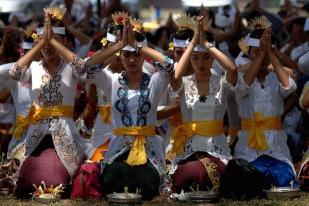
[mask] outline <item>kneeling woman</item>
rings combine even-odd
[[[121,50],[121,58],[122,62],[125,67],[125,71],[119,74],[109,72],[105,69],[101,69],[95,74],[97,80],[102,82],[104,92],[111,100],[111,114],[113,118],[112,122],[114,136],[109,144],[109,148],[101,165],[102,169],[100,179],[104,195],[115,192],[124,192],[124,187],[128,187],[130,192],[135,192],[138,188],[145,199],[150,199],[159,194],[160,180],[165,171],[165,158],[162,138],[156,135],[155,128],[155,124],[157,120],[157,108],[161,94],[167,87],[170,81],[170,74],[173,70],[173,61],[160,53],[146,46],[146,41],[144,36],[137,31],[133,32],[131,27],[126,25],[123,33],[123,37],[121,41],[94,56],[87,61],[89,68],[102,60],[111,56]],[[160,62],[157,67],[158,71],[151,76],[142,72],[142,66],[146,55],[156,61]],[[138,28],[142,27],[133,23]]]
[[[175,77],[172,82],[172,86],[174,90],[182,89],[181,94],[181,112],[184,123],[175,130],[172,137],[173,145],[172,152],[176,153],[171,174],[173,186],[172,191],[178,193],[182,190],[190,190],[190,187],[194,187],[198,186],[200,190],[218,189],[220,184],[220,178],[229,159],[231,159],[230,152],[227,142],[227,139],[223,132],[223,118],[226,110],[225,89],[227,82],[236,83],[237,77],[237,73],[236,66],[222,53],[214,47],[214,40],[211,34],[207,31],[210,24],[208,20],[200,16],[197,20],[198,26],[194,33],[193,39],[178,63],[175,69]],[[213,62],[215,58],[227,71],[226,78],[214,73],[211,67]],[[195,74],[189,76],[183,77],[190,62],[191,63]]]
[[[31,50],[18,60],[16,64],[10,69],[9,73],[12,78],[19,81],[23,81],[27,78],[31,83],[31,87],[30,91],[35,109],[33,115],[29,120],[31,124],[26,135],[25,150],[26,158],[21,168],[17,184],[17,192],[26,195],[33,191],[33,184],[40,184],[43,180],[47,186],[62,184],[67,187],[70,183],[71,179],[77,171],[82,160],[82,151],[77,141],[79,134],[72,119],[75,93],[79,76],[83,71],[83,62],[77,58],[77,56],[64,47],[61,43],[65,32],[64,27],[61,27],[59,19],[54,18],[50,18],[51,14],[46,11],[44,28],[38,28],[39,40],[37,44]],[[34,58],[41,52],[42,57],[42,61],[34,61]]]
[[[287,143],[287,137],[281,126],[281,117],[284,112],[284,98],[288,97],[296,88],[296,84],[282,66],[272,47],[271,28],[261,27],[253,31],[250,35],[248,40],[249,50],[249,55],[251,62],[249,68],[244,74],[240,74],[235,90],[239,108],[238,108],[241,119],[241,130],[238,134],[239,138],[235,148],[234,158],[245,159],[265,176],[270,181],[268,185],[273,185],[277,187],[290,187],[291,181],[295,180],[295,172]],[[257,190],[257,192],[261,192],[262,187],[269,187],[267,184],[261,185],[262,182],[256,182],[256,178],[252,175],[248,174],[246,180],[244,175],[232,178],[234,183],[230,185],[230,190],[235,191],[234,185],[237,179],[239,184],[245,183],[248,187],[247,191],[242,191],[248,194],[248,190]]]

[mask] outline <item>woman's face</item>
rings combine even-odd
[[[41,51],[41,53],[44,59],[53,59],[59,56],[55,49],[49,44],[47,44]],[[54,34],[54,37],[59,43],[63,44],[63,38],[60,36],[62,35]],[[42,36],[38,37],[41,38],[42,38]]]
[[[135,52],[125,51],[121,51],[121,59],[123,64],[126,69],[127,72],[140,72],[142,70],[142,66],[144,61],[144,55],[140,54],[138,54]]]
[[[176,62],[180,62],[178,61],[180,60],[182,56],[185,51],[186,48],[176,47],[175,46],[174,53],[174,58]]]
[[[209,71],[212,66],[214,59],[210,54],[211,53],[205,52],[193,52],[191,56],[191,63],[195,73],[202,73],[206,71]]]
[[[123,71],[124,69],[124,65],[122,63],[120,54],[119,56],[115,55],[114,55],[109,64],[110,64],[110,66],[113,71],[118,73],[119,72]]]
[[[258,57],[258,56],[260,52],[260,48],[256,47],[251,47],[249,51],[249,56],[252,62],[256,57]],[[267,69],[268,65],[269,67],[270,61],[270,60],[268,56],[266,55],[263,60],[262,62],[261,69],[263,70]]]

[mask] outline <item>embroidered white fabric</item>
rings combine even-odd
[[[230,88],[234,90],[237,98],[239,115],[242,118],[253,118],[254,112],[259,112],[266,116],[281,116],[284,111],[284,98],[288,96],[296,90],[296,84],[290,76],[289,81],[289,86],[286,88],[281,85],[274,72],[270,72],[266,77],[263,84],[264,89],[260,82],[255,79],[251,86],[247,85],[244,81],[243,74],[239,72],[238,79],[238,84],[234,87],[230,86]],[[234,158],[243,158],[250,162],[265,154],[290,164],[292,168],[294,168],[291,160],[290,152],[286,142],[287,141],[287,137],[284,131],[268,130],[264,131],[266,136],[269,149],[265,151],[257,151],[249,147],[248,146],[249,131],[241,130],[238,134],[238,141],[235,148]]]
[[[157,121],[157,107],[159,103],[160,98],[162,94],[167,87],[170,79],[170,74],[167,72],[159,70],[159,72],[154,73],[151,77],[150,82],[148,86],[150,90],[149,98],[148,99],[151,105],[150,111],[148,112],[147,121],[147,125],[155,125]],[[148,136],[146,142],[145,146],[148,160],[157,170],[160,176],[161,175],[165,174],[165,154],[163,145],[163,141],[162,137],[158,136]],[[95,74],[96,81],[102,86],[104,92],[111,101],[111,105],[115,105],[115,103],[118,99],[117,91],[120,86],[119,81],[120,74],[113,74],[108,72],[104,69],[99,71]],[[134,141],[135,137],[125,136],[113,136],[109,145],[109,149],[105,156],[104,163],[110,164],[118,157],[130,149],[131,145]],[[138,101],[140,92],[136,90],[128,90],[128,111],[130,111],[134,123],[135,125],[137,117]],[[112,110],[111,113],[113,117],[112,120],[112,127],[117,128],[124,127],[123,123],[121,119],[121,115],[118,111],[115,106],[112,106]]]
[[[15,81],[9,77],[9,71],[11,67],[16,63],[14,61],[13,63],[5,64],[0,66],[0,80],[6,87],[6,88],[10,90],[13,100],[14,108],[15,106],[16,115],[20,115],[27,116],[32,102],[30,94],[31,83],[28,80],[20,82]],[[12,157],[16,150],[17,150],[24,145],[27,129],[19,140],[13,137],[12,138],[9,144],[8,151],[8,158],[12,158]]]
[[[30,81],[32,86],[31,89],[31,95],[36,106],[54,106],[63,105],[74,106],[74,100],[77,84],[80,78],[79,74],[81,74],[83,70],[83,66],[79,60],[75,59],[73,63],[69,64],[62,59],[61,60],[58,69],[52,78],[44,67],[42,61],[37,62],[33,61],[28,69],[23,69],[20,75],[16,74],[16,70],[13,66],[9,72],[10,76],[20,81]],[[55,149],[64,166],[72,178],[78,170],[84,153],[85,147],[84,143],[77,130],[74,122],[71,117],[60,117],[58,118],[50,118],[45,120],[39,121],[35,124],[30,125],[26,137],[25,156],[30,155],[39,144],[46,134],[51,134],[54,143]]]
[[[224,76],[217,75],[212,72],[210,79],[209,86],[209,95],[206,96],[205,102],[199,102],[199,96],[197,86],[197,82],[196,78],[194,74],[190,76],[183,77],[183,90],[181,94],[181,110],[183,121],[208,120],[223,120],[224,115],[226,110],[226,81]],[[215,157],[219,158],[223,163],[227,164],[228,160],[231,159],[230,150],[227,143],[226,135],[222,134],[214,137],[205,137],[198,135],[193,136],[185,145],[185,150],[184,154],[177,156],[173,162],[173,168],[171,173],[176,170],[178,162],[187,158],[196,152],[200,151],[202,152],[206,152]]]

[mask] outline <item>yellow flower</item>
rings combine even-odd
[[[36,42],[37,42],[39,37],[37,33],[33,33],[31,36],[31,37],[35,43]]]
[[[174,44],[175,43],[171,42],[169,44],[169,50],[172,51],[174,50]]]
[[[106,38],[102,38],[101,42],[103,46],[106,46],[107,44],[108,43]]]

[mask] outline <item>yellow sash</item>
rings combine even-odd
[[[32,117],[35,111],[35,107],[34,104],[32,104],[29,110],[28,116],[21,115],[17,115],[16,117],[14,130],[13,133],[13,137],[19,140],[24,133],[26,129],[28,129],[29,126],[31,122]]]
[[[32,118],[31,119],[31,123],[34,123],[40,120],[45,119],[51,117],[73,117],[74,109],[74,107],[73,106],[63,105],[58,105],[60,106],[44,107],[36,107]]]
[[[101,106],[99,106],[99,111],[101,118],[104,123],[109,124],[111,123],[111,107],[108,103],[107,105]]]
[[[73,106],[63,106],[43,107],[35,107],[35,105],[32,105],[29,112],[28,116],[18,115],[17,116],[15,122],[15,128],[13,132],[13,137],[17,138],[15,139],[20,139],[24,132],[29,126],[31,124],[35,123],[39,120],[47,118],[52,116],[63,117],[71,117],[73,116],[74,108]]]
[[[263,151],[267,150],[269,148],[268,147],[264,132],[266,130],[282,130],[281,123],[281,117],[279,116],[273,116],[267,117],[260,113],[256,112],[255,114],[254,112],[254,119],[252,119],[242,118],[241,125],[242,123],[242,130],[249,130],[250,132],[248,142],[248,146],[256,150]]]
[[[185,145],[188,140],[195,135],[201,135],[206,137],[211,136],[211,137],[220,135],[224,132],[223,127],[223,121],[221,120],[211,120],[209,121],[196,121],[186,122],[175,129],[174,130],[172,136],[171,141],[173,144],[172,152],[177,154],[178,155],[183,153],[184,151]]]
[[[155,128],[154,126],[146,126],[142,127],[133,127],[115,128],[113,131],[116,136],[121,136],[125,135],[130,136],[135,136],[135,140],[132,146],[126,163],[132,166],[138,165],[142,165],[147,163],[147,159],[145,147],[145,142],[146,144],[145,137],[148,136],[152,136],[156,135]]]
[[[15,127],[13,133],[13,137],[17,139],[20,139],[24,132],[29,126],[30,125],[30,121],[29,116],[19,115],[17,115],[16,118],[15,123]]]

